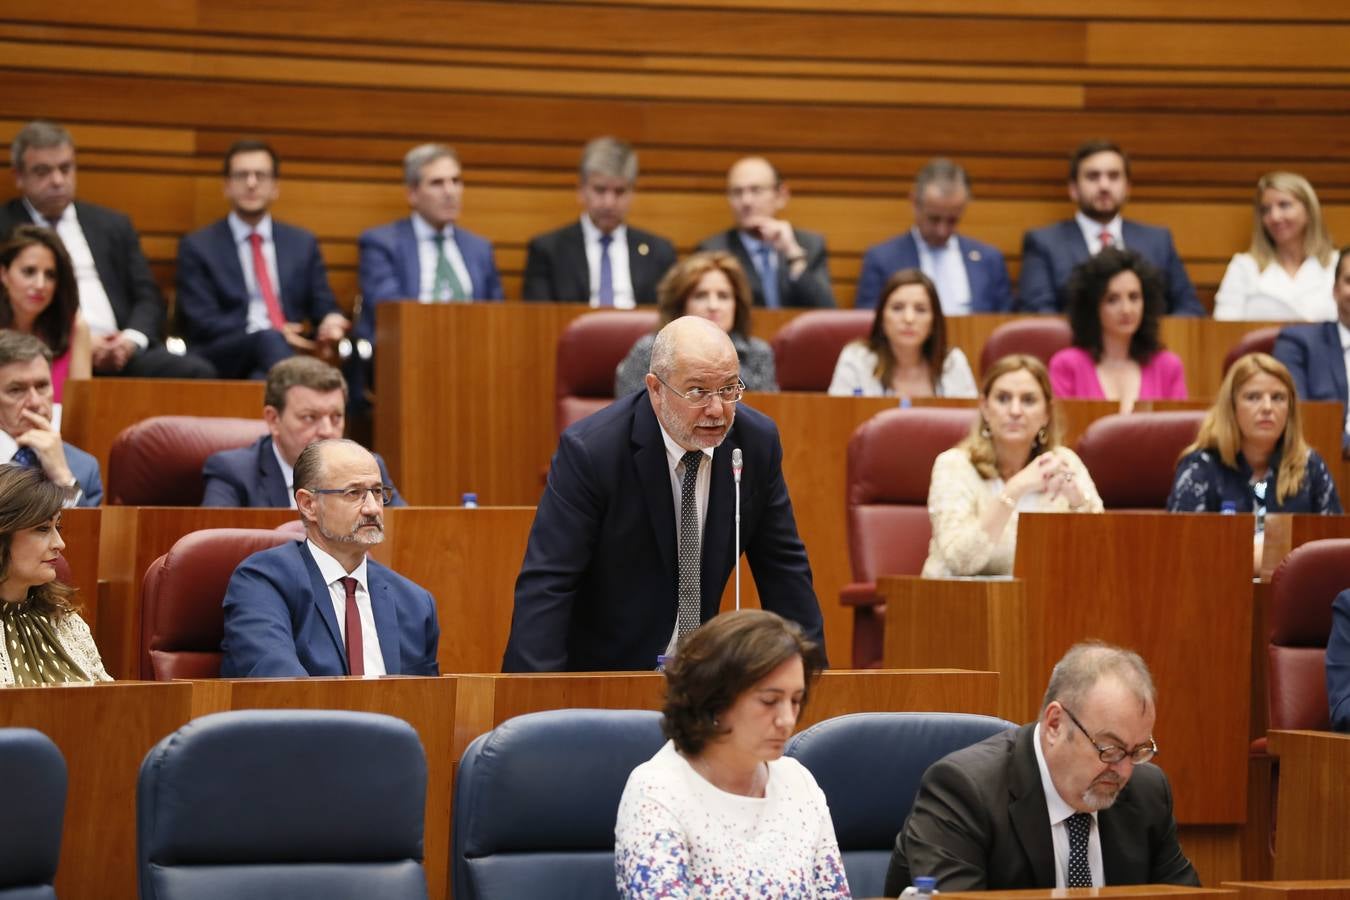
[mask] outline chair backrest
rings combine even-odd
[[[67,787],[67,772],[64,758],[54,743],[42,733],[28,728],[2,728],[0,732],[0,771],[4,771],[6,800],[14,812],[0,823],[0,897],[16,900],[53,900],[57,896],[53,886],[59,860]]]
[[[988,371],[995,362],[1005,356],[1013,354],[1030,354],[1048,365],[1051,356],[1072,344],[1072,332],[1066,320],[1060,317],[1036,316],[1012,321],[999,326],[991,332],[982,349],[980,359],[980,375]]]
[[[840,353],[849,342],[867,337],[874,314],[873,310],[829,309],[803,312],[781,327],[772,341],[778,385],[782,391],[827,391]]]
[[[613,401],[617,367],[640,337],[655,330],[659,318],[656,311],[648,310],[604,310],[583,314],[568,324],[558,338],[556,353],[556,426],[559,434],[573,423],[603,408]]]
[[[1325,676],[1325,655],[1332,622],[1332,602],[1340,592],[1350,587],[1350,539],[1333,539],[1308,542],[1294,549],[1282,562],[1271,577],[1268,653],[1268,728],[1326,730],[1331,726]]]
[[[204,492],[202,469],[207,457],[219,451],[247,446],[269,431],[263,419],[218,418],[186,416],[155,416],[122,430],[110,448],[106,488],[107,502],[111,505],[172,506],[199,506]]]
[[[664,745],[659,714],[651,711],[568,709],[529,714],[513,718],[474,740],[463,754],[456,779],[452,831],[452,892],[456,900],[504,900],[525,897],[573,898],[580,900],[616,897],[613,849],[618,805],[631,770],[652,757]]]
[[[286,897],[290,900],[334,900],[362,898],[425,900],[427,888],[422,862],[427,773],[426,760],[416,731],[403,720],[381,714],[331,710],[245,710],[198,717],[158,743],[142,762],[137,789],[137,834],[141,900],[217,897]]]
[[[1244,334],[1242,338],[1229,349],[1223,360],[1222,374],[1226,375],[1228,371],[1236,360],[1249,353],[1260,352],[1268,354],[1272,353],[1281,328],[1280,326],[1269,326],[1250,331]]]
[[[187,534],[148,567],[141,588],[142,620],[141,653],[141,678],[165,681],[177,678],[218,678],[222,656],[220,648],[223,635],[223,601],[230,577],[241,562],[253,553],[298,539],[289,531],[256,529],[206,529]]]
[[[998,718],[965,714],[919,713],[858,713],[824,720],[791,738],[785,754],[798,760],[810,771],[828,800],[851,891],[854,897],[883,896],[886,871],[895,840],[911,810],[923,774],[936,760],[1016,725]]]
[[[1194,441],[1205,413],[1201,410],[1158,412],[1139,412],[1109,415],[1092,422],[1079,439],[1076,449],[1088,471],[1107,509],[1164,510],[1173,483],[1178,459],[1183,449]]]
[[[853,581],[872,582],[880,575],[921,573],[932,531],[926,503],[935,456],[955,445],[968,433],[977,413],[974,409],[922,408],[886,410],[860,425],[849,441],[847,457],[847,525]]]

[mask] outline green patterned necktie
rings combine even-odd
[[[434,301],[455,301],[462,302],[468,299],[467,293],[457,276],[445,253],[445,237],[443,233],[437,232],[434,237],[437,258],[433,294]]]

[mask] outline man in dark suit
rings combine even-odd
[[[673,652],[678,639],[717,613],[723,590],[735,564],[733,450],[743,453],[740,538],[764,607],[800,624],[808,637],[823,644],[822,622],[805,549],[799,537],[781,468],[782,450],[774,423],[753,409],[735,406],[742,393],[737,354],[725,332],[707,319],[686,316],[666,325],[655,339],[645,392],[635,393],[570,427],[561,437],[537,512],[516,586],[512,626],[503,664],[503,671],[653,670],[660,656]]]
[[[179,245],[177,268],[177,312],[182,331],[194,350],[209,359],[223,378],[262,378],[274,364],[298,351],[336,356],[336,346],[350,326],[336,305],[316,238],[310,231],[272,220],[269,210],[279,195],[279,161],[274,150],[263,141],[240,140],[226,151],[223,168],[225,196],[232,206],[228,216],[184,238]],[[307,325],[313,328],[313,338],[304,336]]]
[[[427,303],[440,302],[501,301],[504,295],[491,243],[456,224],[461,213],[464,187],[461,164],[453,148],[433,143],[416,146],[405,155],[403,166],[408,202],[413,211],[409,217],[365,231],[359,238],[359,266],[363,307],[356,333],[369,341],[374,338],[375,308],[378,303],[400,300],[417,300]]]
[[[1333,729],[1340,732],[1350,732],[1350,588],[1341,592],[1334,600],[1332,606],[1332,627],[1326,650],[1326,679],[1330,710],[1330,722]]]
[[[16,225],[30,223],[52,228],[61,238],[71,258],[79,289],[81,310],[92,334],[92,361],[95,374],[179,378],[214,377],[212,364],[198,356],[172,354],[161,344],[166,306],[140,247],[139,238],[128,217],[118,212],[75,199],[76,177],[75,148],[68,132],[58,125],[35,120],[24,127],[10,143],[16,184],[22,195],[0,208],[0,235],[7,235]]]
[[[1011,285],[1002,253],[996,247],[956,233],[971,196],[970,182],[964,167],[941,157],[926,164],[916,176],[911,195],[915,220],[912,230],[871,247],[865,253],[856,292],[855,308],[873,309],[882,299],[882,290],[890,276],[901,269],[918,268],[934,281],[945,316],[992,312],[1009,312],[1012,308]]]
[[[48,480],[69,489],[67,506],[98,507],[103,493],[98,462],[93,456],[61,440],[60,432],[53,426],[53,390],[50,365],[51,350],[36,337],[9,330],[0,330],[0,463],[12,463],[41,469]]]
[[[634,196],[638,167],[637,154],[629,144],[612,137],[599,137],[586,144],[581,160],[578,199],[584,211],[579,221],[531,239],[528,245],[523,288],[523,300],[588,303],[594,307],[632,308],[636,304],[655,303],[657,283],[677,260],[673,245],[664,238],[628,225],[626,221]]]
[[[314,441],[338,438],[343,436],[348,392],[343,373],[320,360],[299,355],[278,363],[269,371],[265,385],[263,417],[271,433],[247,447],[220,451],[208,457],[203,468],[204,490],[203,507],[296,507],[293,489],[293,467],[304,448]],[[376,453],[375,458],[383,484],[391,487],[390,507],[407,505],[393,486],[383,460]]]
[[[367,548],[383,540],[384,485],[373,455],[352,441],[327,439],[307,446],[295,464],[296,498],[307,539],[256,553],[242,562],[232,576],[225,596],[222,677],[282,677],[312,675],[437,675],[439,631],[435,601],[426,590],[367,557]]]
[[[1162,771],[1149,763],[1157,749],[1152,734],[1156,713],[1156,694],[1150,673],[1139,655],[1095,641],[1074,646],[1053,669],[1039,721],[994,736],[943,758],[924,773],[912,811],[898,836],[885,883],[885,894],[896,897],[917,876],[933,876],[943,892],[1165,883],[1198,886],[1198,878],[1178,843],[1169,784]]]
[[[835,307],[828,266],[828,259],[824,238],[818,233],[796,228],[779,216],[789,200],[789,189],[774,166],[763,157],[747,157],[734,164],[728,172],[727,185],[728,200],[736,219],[736,227],[704,239],[698,246],[699,251],[724,251],[736,255],[751,284],[754,304],[771,308],[790,307]]]
[[[1345,247],[1339,253],[1333,291],[1338,313],[1338,321],[1286,326],[1278,334],[1273,353],[1289,370],[1294,380],[1298,396],[1304,400],[1322,400],[1340,403],[1346,414],[1343,436],[1343,452],[1350,456],[1350,392],[1347,374],[1350,370],[1350,264],[1350,247]]]
[[[1108,245],[1134,250],[1158,269],[1164,279],[1167,314],[1206,316],[1167,228],[1151,226],[1123,219],[1121,213],[1129,194],[1130,165],[1124,150],[1109,140],[1090,140],[1079,146],[1071,158],[1067,192],[1079,208],[1074,218],[1026,232],[1023,241],[1018,309],[1026,312],[1052,313],[1065,311],[1068,302],[1066,286],[1073,269]]]

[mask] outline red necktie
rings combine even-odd
[[[356,598],[357,581],[349,576],[340,579],[346,594],[345,622],[346,650],[349,666],[349,674],[355,676],[364,676],[362,629]]]
[[[1100,235],[1101,248],[1105,249],[1113,245],[1113,238],[1111,232],[1108,230],[1103,230]]]
[[[273,287],[264,255],[262,251],[262,236],[254,230],[249,236],[252,252],[253,269],[260,293],[264,300],[272,327],[278,331],[284,330],[286,320]]]

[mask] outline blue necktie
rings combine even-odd
[[[600,245],[601,251],[599,267],[598,304],[601,307],[614,307],[613,275],[609,249],[613,239],[612,234],[605,234],[600,236]]]
[[[28,447],[21,447],[12,458],[11,463],[26,467],[39,468],[40,464],[35,451]]]
[[[760,244],[756,254],[756,268],[758,269],[763,290],[763,294],[766,308],[779,308],[781,304],[778,282],[771,255],[772,251],[767,244]]]

